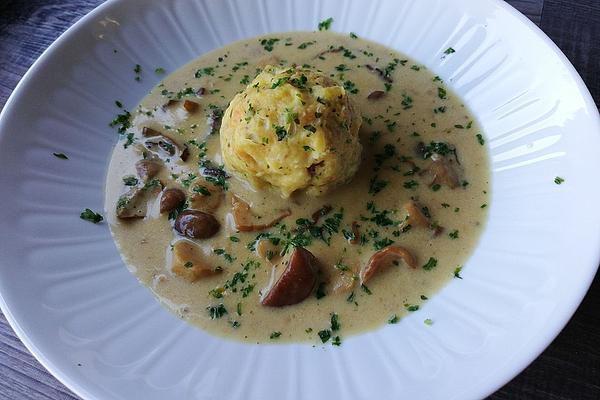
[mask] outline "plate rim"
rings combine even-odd
[[[579,293],[572,293],[573,299],[569,312],[554,320],[554,328],[541,335],[536,342],[529,344],[527,354],[522,356],[518,368],[507,370],[489,386],[485,390],[481,390],[480,394],[487,396],[495,392],[521,373],[555,340],[575,314],[588,291],[600,267],[600,244],[595,249],[596,266],[589,268],[585,282],[581,282]],[[59,48],[68,45],[73,36],[86,27],[98,16],[108,10],[119,6],[132,0],[107,0],[94,8],[75,22],[52,42],[42,53],[28,69],[13,90],[0,113],[0,128],[4,125],[17,99],[26,88],[31,78],[37,73]],[[502,0],[487,0],[492,7],[500,7],[521,23],[546,45],[558,58],[576,84],[578,91],[585,101],[585,107],[596,112],[589,116],[595,123],[600,134],[600,114],[591,94],[577,70],[563,52],[543,30],[510,4]],[[0,308],[15,333],[28,350],[50,374],[78,396],[84,398],[97,398],[83,385],[60,368],[38,348],[35,342],[31,340],[28,334],[21,326],[18,319],[14,316],[5,300],[3,295],[0,291]],[[7,135],[4,129],[0,129],[0,136]]]

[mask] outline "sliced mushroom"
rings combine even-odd
[[[142,130],[142,135],[145,137],[152,137],[159,136],[163,135],[158,131],[154,129],[147,127],[143,127]],[[169,104],[171,101],[170,99]]]
[[[385,96],[385,92],[380,90],[378,90],[370,93],[367,97],[368,100],[377,100]]]
[[[222,187],[213,184],[203,179],[198,179],[190,187],[189,192],[190,204],[190,208],[207,212],[213,212],[220,206],[224,198],[224,192]]]
[[[360,226],[357,221],[353,221],[351,225],[351,228],[353,236],[352,239],[349,239],[348,242],[353,245],[356,245],[360,243],[360,233],[359,228]]]
[[[406,203],[403,206],[407,213],[407,219],[404,221],[403,226],[410,225],[413,227],[421,227],[430,228],[430,222],[429,217],[425,216],[421,208],[414,200],[411,200]]]
[[[180,102],[179,100],[169,99],[168,101],[161,106],[162,110],[166,110],[166,109],[171,107],[179,103]],[[149,136],[153,136],[155,135],[151,135]]]
[[[157,194],[162,188],[162,184],[159,180],[154,180],[142,187],[138,186],[132,188],[127,192],[119,197],[116,206],[116,216],[121,219],[144,218],[147,213],[147,204],[151,197]]]
[[[209,126],[210,130],[210,134],[218,134],[220,130],[223,115],[224,111],[220,108],[213,108],[210,112],[207,119],[207,122]]]
[[[393,83],[393,79],[386,72],[380,68],[379,67],[368,64],[364,66],[370,71],[376,73],[379,77],[379,78],[388,83]]]
[[[342,294],[347,293],[353,290],[358,280],[356,275],[352,274],[341,274],[336,277],[332,284],[332,292],[335,294]]]
[[[319,267],[318,261],[311,252],[301,247],[297,247],[292,252],[286,267],[282,274],[276,282],[264,296],[261,301],[262,306],[279,307],[296,304],[302,301],[308,297],[317,283],[317,274]]]
[[[434,237],[439,236],[445,229],[432,221],[427,208],[418,203],[414,200],[411,200],[406,203],[403,206],[407,214],[407,217],[400,226],[401,229],[409,226],[416,228],[420,227],[430,229]]]
[[[191,282],[193,282],[199,279],[215,275],[220,272],[206,263],[199,248],[191,242],[186,240],[179,240],[173,245],[171,269],[173,273]]]
[[[184,109],[188,112],[191,113],[195,112],[198,110],[199,106],[199,104],[195,102],[189,100],[185,100],[183,104]]]
[[[167,213],[172,211],[178,207],[185,202],[186,198],[185,194],[182,190],[175,188],[171,188],[163,191],[160,202],[160,213]]]
[[[175,230],[186,237],[196,239],[205,239],[214,236],[218,231],[220,227],[219,223],[212,215],[196,210],[185,210],[178,215],[174,225]]]
[[[361,284],[366,284],[378,271],[382,271],[393,262],[401,259],[408,265],[413,268],[417,268],[417,262],[415,256],[406,248],[399,246],[389,246],[373,254],[365,266],[360,270],[360,278]]]
[[[144,143],[144,147],[153,154],[162,159],[170,158],[178,155],[184,162],[188,158],[189,152],[186,145],[180,145],[173,139],[167,135],[151,128],[145,127],[142,130],[142,135],[147,138]]]
[[[245,232],[260,231],[271,227],[292,213],[289,209],[280,211],[280,215],[272,220],[271,222],[264,224],[255,223],[256,217],[251,210],[249,204],[234,194],[232,197],[232,212],[237,231]]]
[[[322,57],[326,54],[331,53],[336,53],[340,52],[345,49],[344,48],[343,46],[333,47],[335,46],[330,46],[330,48],[317,54],[314,58],[318,58]]]
[[[144,182],[155,177],[159,173],[162,168],[162,163],[159,159],[155,158],[146,158],[136,162],[135,167],[137,173],[140,178]]]
[[[452,161],[444,159],[439,159],[432,162],[429,167],[421,172],[422,176],[424,174],[430,175],[431,179],[428,186],[432,186],[436,184],[445,185],[452,189],[453,189],[459,186],[459,179],[458,174],[453,165]]]

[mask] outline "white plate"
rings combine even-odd
[[[472,399],[486,396],[519,372],[549,344],[573,313],[588,288],[599,261],[600,219],[596,204],[600,194],[597,176],[600,167],[599,115],[586,88],[569,62],[543,33],[503,2],[490,0],[348,1],[265,0],[125,1],[114,0],[99,7],[62,35],[31,68],[7,103],[0,120],[1,251],[0,288],[2,309],[19,336],[41,363],[81,397],[92,399],[307,399],[325,398],[362,399]],[[94,225],[78,219],[82,208],[102,209],[106,165],[117,135],[107,125],[117,112],[113,102],[118,98],[131,109],[159,79],[152,71],[157,65],[172,71],[208,50],[242,38],[270,32],[314,29],[320,20],[334,16],[334,31],[353,32],[405,52],[437,73],[460,94],[483,125],[493,159],[493,189],[489,223],[480,244],[463,271],[464,280],[455,279],[420,310],[393,326],[346,339],[340,348],[304,345],[249,345],[220,340],[186,324],[161,307],[123,265],[106,224]],[[137,62],[143,66],[143,82],[135,82],[132,68]],[[450,57],[439,57],[449,45],[457,51]],[[52,156],[53,151],[69,154],[68,162]],[[560,187],[553,182],[556,175],[567,179]],[[426,317],[436,321],[431,328],[422,323]]]

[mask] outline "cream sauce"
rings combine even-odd
[[[451,279],[473,251],[485,222],[489,197],[489,162],[486,148],[476,137],[482,130],[461,100],[426,68],[402,54],[372,42],[327,32],[293,32],[273,35],[241,41],[207,53],[166,77],[131,114],[133,143],[125,148],[126,138],[115,147],[107,176],[106,211],[115,241],[131,271],[174,313],[209,332],[240,340],[256,342],[289,341],[320,341],[318,331],[331,330],[331,313],[337,314],[341,329],[330,334],[342,337],[375,328],[415,310]],[[179,143],[195,140],[197,144],[206,142],[206,159],[220,166],[219,134],[211,134],[207,117],[215,106],[224,110],[232,97],[246,86],[266,63],[286,65],[308,64],[346,85],[348,90],[359,89],[352,96],[364,120],[360,135],[364,149],[361,167],[352,181],[319,198],[296,197],[286,200],[268,191],[256,191],[234,177],[228,179],[227,197],[214,213],[222,228],[214,238],[194,241],[205,254],[206,261],[222,269],[222,273],[190,283],[171,272],[171,245],[182,238],[172,228],[172,221],[158,212],[158,197],[151,199],[147,218],[122,221],[115,216],[115,206],[120,195],[126,191],[122,177],[135,174],[134,163],[141,158],[142,128],[149,127],[167,134]],[[259,302],[261,289],[267,287],[271,278],[271,264],[246,248],[259,233],[237,233],[230,217],[230,196],[233,192],[251,204],[253,212],[269,220],[276,209],[291,209],[292,215],[282,221],[286,233],[295,227],[297,218],[308,218],[326,203],[334,209],[318,223],[343,212],[338,232],[332,234],[330,245],[317,238],[307,247],[322,263],[321,289],[326,295],[319,299],[313,294],[300,304],[279,308],[263,307]],[[411,164],[400,161],[399,156],[410,157],[423,171],[432,162],[416,155],[415,148],[419,142],[433,142],[448,142],[455,146],[464,185],[454,189],[443,186],[436,191],[428,185],[430,178],[417,173],[410,176]],[[349,280],[375,251],[375,244],[384,245],[387,239],[412,251],[417,258],[419,268],[413,269],[402,263],[378,274],[367,284],[370,294],[359,286],[342,293],[334,293],[333,288],[340,278]],[[397,225],[381,227],[369,220],[375,216],[367,203],[372,202],[378,212],[388,210],[387,217],[397,223],[403,220],[402,206],[413,197],[427,207],[434,221],[446,229],[436,238],[427,228],[412,228],[404,233]],[[189,174],[200,176],[198,165],[200,149],[194,144],[188,144],[191,153],[186,163],[172,158],[158,177],[166,187],[180,187],[191,180]],[[237,273],[248,260],[260,261],[260,268],[251,267],[244,283],[238,284],[238,291],[225,290],[223,298],[215,298],[210,290],[221,287]],[[368,100],[367,95],[376,90],[386,91],[384,80],[365,64],[384,68],[393,64],[391,89],[380,100]],[[350,245],[341,230],[350,231],[352,221],[357,221],[367,243]],[[199,104],[198,112],[188,113],[180,103],[162,107],[169,99],[178,99],[178,94]],[[384,161],[379,171],[374,172],[376,154],[383,154],[386,143],[395,146],[395,155]],[[374,176],[388,184],[377,193],[368,193]],[[228,311],[219,318],[212,319],[207,307],[220,305]],[[284,241],[280,226],[266,230]],[[436,266],[427,270],[423,267],[432,258],[437,261]],[[333,266],[340,263],[351,270],[343,271]],[[321,54],[331,47],[345,50]],[[272,51],[266,51],[270,44],[261,39],[272,39]],[[215,254],[214,249],[224,249],[225,254]],[[285,267],[279,264],[275,270],[280,271]],[[227,253],[234,261],[226,261]]]

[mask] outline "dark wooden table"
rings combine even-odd
[[[489,398],[493,400],[537,400],[600,400],[600,278],[599,274],[575,315],[563,331],[543,354],[521,374]],[[16,84],[34,61],[61,33],[102,1],[98,0],[0,0],[0,106],[3,106]],[[525,14],[552,38],[576,67],[593,95],[597,105],[600,104],[600,0],[512,0],[508,2]],[[15,335],[4,317],[0,312],[0,399],[78,399],[39,364]],[[465,385],[470,381],[465,377]]]

